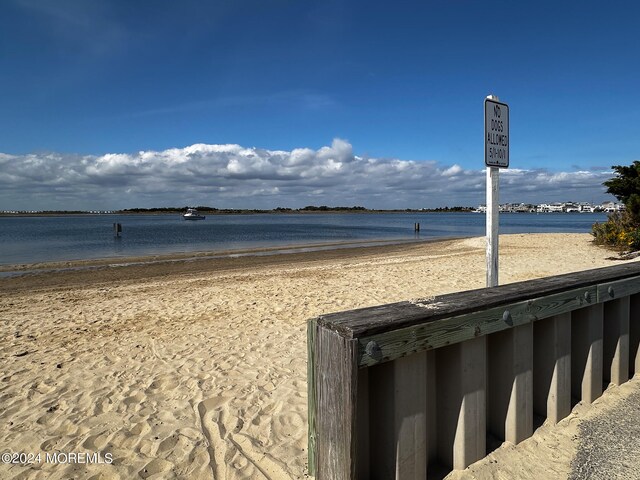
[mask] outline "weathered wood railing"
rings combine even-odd
[[[308,321],[309,467],[318,480],[365,479],[423,479],[437,470],[463,469],[486,455],[486,437],[518,443],[533,434],[534,420],[556,422],[567,416],[576,401],[591,403],[602,394],[603,385],[625,383],[640,367],[640,262],[441,296],[422,302],[404,302],[326,315]]]

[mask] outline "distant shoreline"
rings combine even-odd
[[[345,210],[307,211],[296,210],[288,211],[261,210],[223,211],[200,211],[203,215],[214,216],[249,215],[307,215],[330,214],[343,214],[347,215],[360,214],[405,214],[409,213],[414,214],[439,213],[474,213],[483,214],[485,213],[474,210],[433,209],[435,210],[359,210],[355,211]],[[139,212],[118,211],[109,213],[73,212],[45,212],[23,213],[0,213],[0,218],[43,217],[76,217],[99,216],[171,216],[182,215],[184,211],[166,212]],[[503,211],[499,214],[573,214],[596,213],[609,213],[607,212],[564,212],[560,211],[550,212],[529,212]]]
[[[411,213],[477,213],[471,210],[460,211],[426,210],[378,210],[356,211],[337,211],[289,211],[285,212],[277,211],[223,211],[215,212],[199,211],[199,213],[210,216],[249,215],[306,215],[329,214],[388,214]],[[185,214],[182,210],[178,212],[123,212],[101,213],[66,213],[62,212],[48,213],[22,213],[16,214],[0,213],[0,217],[40,217],[63,216],[75,216],[79,217],[88,216],[172,216]]]

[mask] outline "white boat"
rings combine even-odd
[[[203,220],[207,217],[200,215],[196,209],[189,208],[185,214],[183,214],[183,219],[188,220]]]

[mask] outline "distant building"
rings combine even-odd
[[[576,212],[577,213],[581,212],[580,206],[578,204],[571,202],[566,202],[563,207],[563,211],[567,212],[568,213]]]
[[[588,202],[567,202],[543,203],[538,205],[522,203],[517,204],[507,203],[499,205],[499,211],[503,213],[527,213],[531,212],[544,213],[582,213],[607,212],[617,212],[625,210],[625,205],[611,201],[607,201],[599,205],[594,205]],[[479,213],[486,213],[487,209],[486,205],[481,204],[473,211]]]
[[[616,212],[623,211],[625,208],[623,204],[616,203],[612,201],[607,201],[609,202],[603,202],[601,205],[601,209],[606,212],[611,213]]]
[[[565,211],[564,208],[564,204],[560,203],[556,203],[548,204],[544,203],[546,204],[541,204],[536,207],[536,211],[542,213],[561,212]]]
[[[582,212],[587,212],[591,213],[595,212],[597,207],[594,206],[589,203],[586,202],[582,202],[578,204],[581,213]]]

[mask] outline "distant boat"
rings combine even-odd
[[[207,217],[200,215],[196,209],[193,209],[189,208],[186,213],[181,217],[186,220],[203,220]]]

